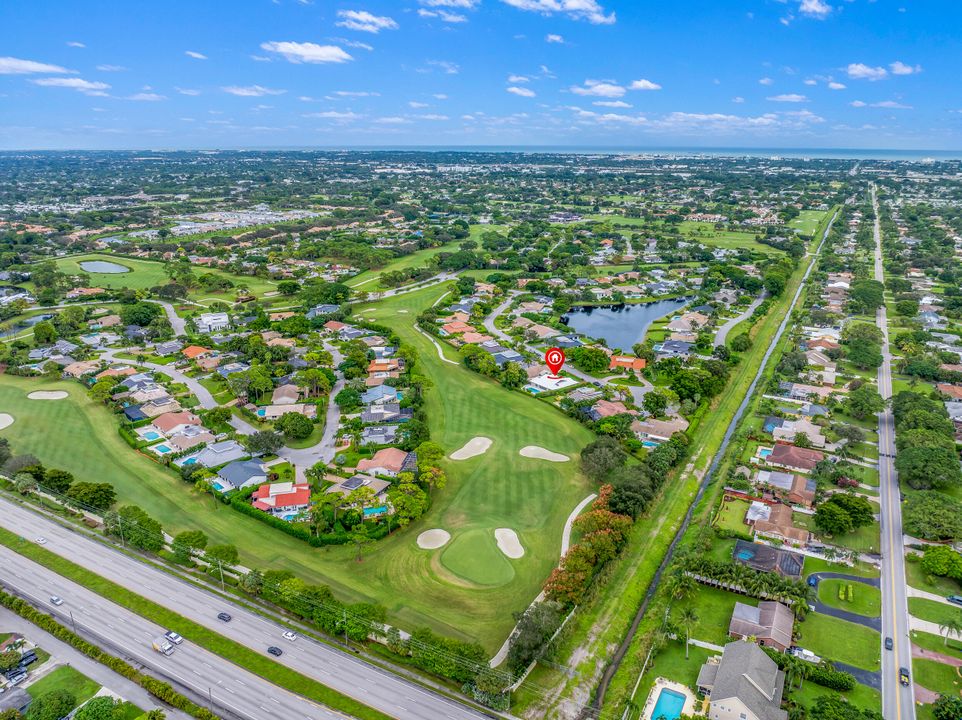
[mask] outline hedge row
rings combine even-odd
[[[124,677],[138,684],[159,700],[202,720],[218,720],[218,716],[206,708],[197,705],[175,690],[167,683],[140,672],[125,661],[110,654],[88,642],[59,623],[52,617],[37,610],[21,599],[0,591],[0,604],[70,645],[90,658],[99,662]]]

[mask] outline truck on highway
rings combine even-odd
[[[168,656],[174,652],[174,647],[171,643],[165,636],[162,635],[155,638],[152,642],[152,646],[154,650]]]

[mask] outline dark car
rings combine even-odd
[[[958,595],[951,595],[946,598],[948,602],[958,605],[962,606],[962,596]]]
[[[818,583],[818,579],[815,575],[808,577],[807,582],[808,586],[812,587],[816,587]]]
[[[890,637],[886,637],[884,641],[884,645],[886,650],[893,650],[893,639]]]
[[[910,678],[908,669],[902,666],[899,670],[899,680],[900,684],[904,686],[909,686]]]
[[[268,653],[276,657],[282,656],[283,652],[279,647],[274,646],[270,646],[266,649]]]
[[[217,615],[218,619],[224,622],[230,622],[232,618],[233,617],[229,614],[225,612],[222,612]]]

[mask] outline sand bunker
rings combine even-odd
[[[0,430],[4,429],[8,427],[14,423],[14,417],[7,413],[0,413]]]
[[[60,400],[68,397],[68,392],[60,390],[62,391],[35,391],[28,394],[28,399],[35,400]]]
[[[554,462],[566,462],[571,459],[567,456],[559,453],[553,452],[539,446],[524,446],[519,452],[521,456],[531,458],[539,459]]]
[[[519,559],[524,556],[525,551],[515,531],[507,528],[499,528],[494,531],[495,537],[498,547],[504,555],[511,559]]]
[[[404,309],[401,309],[396,311],[399,314],[408,314],[409,311]]]
[[[468,459],[485,453],[490,447],[492,443],[491,439],[484,437],[475,437],[469,441],[462,447],[450,455],[450,459],[458,461]]]
[[[433,529],[422,532],[417,539],[417,545],[422,549],[431,550],[440,548],[447,544],[451,537],[449,533],[441,529]]]

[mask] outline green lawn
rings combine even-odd
[[[912,665],[914,681],[925,688],[942,694],[958,696],[962,685],[962,678],[955,667],[932,660],[913,658]]]
[[[807,649],[822,657],[870,670],[878,670],[880,666],[880,638],[878,633],[866,627],[818,613],[809,613],[805,620],[795,626],[798,645]]]
[[[82,674],[69,665],[61,665],[30,685],[26,687],[27,692],[34,698],[39,697],[55,690],[68,690],[75,698],[78,706],[94,696],[101,687],[98,683]]]
[[[672,604],[670,617],[679,628],[679,632],[683,634],[684,630],[681,626],[682,609],[691,607],[699,618],[691,629],[691,638],[723,646],[732,639],[728,636],[728,629],[736,601],[756,607],[759,600],[720,589],[700,585],[690,598]]]
[[[878,569],[866,563],[859,562],[854,566],[848,566],[841,563],[835,563],[819,558],[805,557],[804,564],[804,571],[806,578],[812,573],[821,572],[839,572],[866,577],[878,578],[880,574]]]
[[[785,695],[807,708],[811,708],[819,697],[826,695],[840,695],[854,705],[861,708],[873,710],[877,712],[881,712],[881,697],[878,691],[856,682],[852,691],[840,692],[830,690],[813,682],[804,682],[801,688],[796,684],[794,689],[790,692],[786,690]]]
[[[941,623],[951,619],[962,621],[962,610],[958,607],[945,604],[923,598],[909,597],[908,602],[909,614],[920,619],[936,623]]]
[[[962,640],[953,637],[946,642],[945,638],[929,633],[918,631],[912,631],[911,636],[912,642],[925,650],[929,650],[962,659]]]
[[[850,582],[839,579],[828,579],[820,581],[818,589],[818,599],[827,605],[866,616],[875,617],[880,616],[881,604],[881,593],[878,589],[860,582]],[[850,584],[852,588],[852,601],[848,600],[847,588]],[[839,595],[840,589],[844,590],[846,599],[842,600]]]
[[[88,273],[91,287],[144,289],[168,283],[168,279],[163,270],[164,264],[158,261],[135,259],[99,253],[86,254],[61,258],[55,261],[61,271],[71,274]],[[275,289],[275,282],[262,278],[235,275],[218,269],[202,267],[195,267],[195,275],[210,274],[230,279],[236,287],[246,287],[252,293],[258,296]],[[131,272],[121,273],[97,273],[85,271],[79,264],[85,261],[105,261],[128,267]],[[191,299],[207,302],[214,300],[233,302],[234,292],[212,294],[200,288],[190,292]]]
[[[223,506],[207,502],[171,472],[134,453],[118,435],[116,418],[88,398],[80,384],[0,376],[0,412],[12,413],[16,422],[2,432],[17,453],[31,452],[49,466],[67,469],[79,479],[97,479],[113,483],[121,502],[139,505],[160,521],[171,534],[187,529],[203,529],[214,543],[233,543],[238,547],[243,565],[263,569],[289,569],[308,582],[328,585],[345,602],[381,602],[388,608],[389,620],[408,630],[425,625],[444,635],[481,641],[491,652],[501,644],[514,623],[511,613],[529,605],[558,561],[562,529],[569,512],[592,490],[578,471],[577,454],[593,438],[590,432],[545,403],[507,390],[459,366],[441,363],[432,344],[412,328],[413,319],[445,291],[437,287],[389,299],[366,316],[393,323],[404,341],[415,346],[423,358],[421,372],[433,380],[426,405],[433,436],[449,453],[479,434],[496,440],[486,455],[461,462],[446,462],[447,486],[434,495],[432,508],[420,522],[366,548],[363,563],[354,562],[354,547],[315,548]],[[477,583],[444,563],[442,551],[422,551],[415,546],[418,533],[436,526],[452,533],[452,563],[462,572],[458,554],[487,553],[490,568],[502,568]],[[514,528],[526,551],[522,559],[503,562],[490,553],[494,528]],[[571,463],[553,463],[519,457],[518,450],[525,445],[537,445],[571,456]],[[29,401],[25,394],[37,388],[68,390],[71,398],[60,401]],[[457,539],[472,530],[470,539]]]
[[[908,583],[912,587],[941,595],[962,594],[962,585],[950,578],[929,575],[924,572],[918,559],[912,563],[907,555],[905,566]]]
[[[744,520],[746,513],[751,504],[746,500],[740,499],[729,499],[721,506],[715,521],[716,526],[720,529],[730,530],[741,533],[748,533],[750,531]]]
[[[800,234],[807,237],[811,237],[820,223],[828,213],[828,211],[814,210],[804,210],[800,212],[799,216],[789,222],[789,226],[799,231]]]

